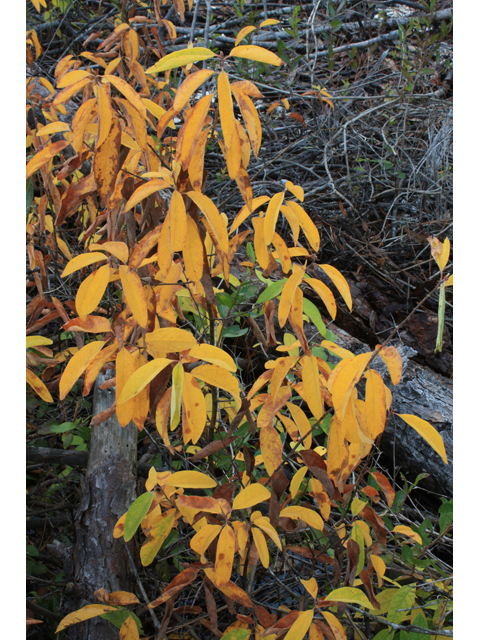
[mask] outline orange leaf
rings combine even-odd
[[[122,132],[119,120],[117,118],[113,118],[110,130],[105,140],[96,150],[93,163],[93,171],[97,185],[97,191],[104,205],[109,200],[115,188],[118,175],[120,158],[120,151]]]
[[[124,347],[118,352],[116,360],[116,412],[119,423],[122,427],[127,426],[131,420],[133,415],[135,404],[134,398],[124,403],[119,402],[121,394],[127,382],[135,372],[135,360],[129,351]]]
[[[180,154],[180,162],[184,171],[188,168],[195,146],[198,140],[205,122],[213,95],[214,94],[207,94],[198,101],[189,116],[184,126],[182,144]]]

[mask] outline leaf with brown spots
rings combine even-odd
[[[110,130],[105,140],[96,151],[93,164],[94,174],[97,185],[97,189],[103,205],[106,205],[115,188],[120,164],[120,151],[122,130],[118,118],[113,118]]]

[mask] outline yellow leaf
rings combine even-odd
[[[304,209],[297,203],[293,201],[286,201],[286,204],[293,213],[297,219],[309,243],[314,251],[318,251],[320,246],[320,236],[317,228]]]
[[[101,244],[96,243],[89,245],[89,251],[101,249],[110,253],[120,260],[120,261],[127,264],[128,258],[128,246],[123,242],[108,241]]]
[[[300,437],[306,436],[303,441],[303,445],[305,449],[310,449],[312,444],[311,426],[308,419],[306,415],[303,411],[298,405],[291,403],[287,403],[287,408],[288,408],[297,427],[300,433]]]
[[[365,593],[363,593],[360,589],[352,587],[343,587],[334,590],[327,595],[327,599],[332,602],[335,601],[356,604],[370,609],[374,608],[368,599]]]
[[[117,354],[116,363],[116,412],[119,423],[122,427],[127,426],[131,420],[134,412],[135,402],[133,398],[129,401],[124,403],[120,403],[120,397],[126,383],[135,372],[135,362],[133,356],[124,346]]]
[[[305,466],[297,470],[292,479],[290,483],[290,491],[292,499],[297,495],[298,491],[306,473],[309,469]]]
[[[231,394],[239,407],[241,403],[239,384],[238,380],[230,373],[224,369],[213,364],[208,364],[204,365],[201,365],[192,370],[194,377],[203,381],[210,385],[224,390]]]
[[[180,471],[172,474],[168,479],[168,485],[185,488],[213,488],[217,486],[217,482],[208,476],[198,471]]]
[[[26,368],[26,381],[39,396],[46,402],[52,403],[53,399],[50,393],[45,385],[30,369]]]
[[[69,614],[61,621],[54,633],[58,633],[69,626],[104,614],[110,611],[116,611],[117,607],[100,604],[96,604],[92,605],[87,605],[83,608]]]
[[[365,372],[366,381],[365,404],[367,428],[370,436],[374,439],[384,431],[386,418],[386,407],[385,386],[379,373],[373,370],[369,370]]]
[[[312,356],[303,356],[300,361],[300,365],[302,368],[302,373],[303,387],[306,400],[310,410],[317,420],[323,415],[323,402],[320,384],[318,366],[317,360],[315,356],[311,355]]]
[[[392,346],[388,346],[390,347],[383,348],[379,351],[379,355],[387,367],[393,384],[396,385],[400,382],[402,373],[402,362],[400,354],[396,348]],[[377,345],[377,350],[380,345]]]
[[[62,89],[75,83],[86,78],[92,78],[91,72],[84,70],[75,70],[65,74],[57,83],[57,89]]]
[[[296,198],[302,202],[303,202],[304,198],[304,191],[302,187],[300,186],[294,185],[291,181],[287,181],[285,186]]]
[[[52,144],[48,145],[43,149],[36,153],[36,154],[28,163],[26,167],[26,180],[37,171],[41,167],[58,154],[66,147],[70,144],[68,140],[61,140]]]
[[[163,517],[153,526],[148,535],[147,541],[143,545],[140,550],[140,555],[142,566],[147,566],[151,564],[165,540],[173,528],[174,520],[174,515],[170,514]]]
[[[242,509],[249,508],[259,503],[270,499],[271,495],[269,490],[263,485],[258,483],[254,483],[241,490],[234,500],[232,505],[232,509]]]
[[[159,328],[152,332],[147,334],[146,339],[147,347],[153,349],[157,352],[170,353],[174,353],[186,350],[196,346],[197,342],[193,335],[188,331],[174,327],[167,328]]]
[[[431,252],[432,256],[435,260],[439,268],[442,273],[448,261],[450,253],[450,242],[447,237],[443,243],[437,238],[428,237],[428,240],[431,246]]]
[[[197,443],[203,432],[206,424],[207,419],[206,404],[204,396],[195,378],[190,373],[184,372],[183,393],[182,397],[189,424],[191,428],[191,440],[193,444]]]
[[[313,577],[308,580],[299,579],[307,591],[314,599],[317,597],[318,589],[318,584],[315,578],[313,578]]]
[[[326,308],[333,320],[336,318],[337,308],[334,296],[332,292],[322,281],[310,277],[308,278],[304,278],[304,282],[314,290],[319,296],[324,303]]]
[[[227,227],[225,221],[221,216],[217,208],[210,198],[202,194],[195,191],[190,191],[186,194],[199,208],[205,217],[210,227],[221,250],[228,256],[229,246]]]
[[[62,375],[59,386],[59,396],[60,400],[64,399],[80,376],[81,376],[90,362],[101,350],[105,343],[104,341],[92,341],[75,353],[68,363]]]
[[[120,640],[139,640],[139,634],[136,622],[130,614],[123,624],[120,629]]]
[[[236,46],[249,34],[255,30],[256,30],[256,27],[250,25],[241,29],[237,35],[236,39],[235,40],[235,46]]]
[[[280,517],[288,517],[294,519],[300,519],[313,528],[323,532],[324,524],[322,518],[312,509],[306,507],[294,506],[289,506],[280,511]]]
[[[75,302],[75,306],[78,314],[83,320],[89,314],[95,311],[103,296],[109,281],[111,271],[109,264],[102,266],[87,277],[81,284],[77,292]]]
[[[271,25],[279,24],[280,21],[275,19],[267,19],[263,21],[262,22],[259,26],[259,28],[260,28]]]
[[[195,48],[179,50],[165,56],[154,65],[146,70],[146,74],[152,74],[187,65],[198,61],[210,59],[216,55],[213,51],[203,47],[195,47]]]
[[[304,275],[304,269],[298,265],[294,263],[292,274],[286,282],[281,295],[278,311],[278,320],[280,327],[284,326],[290,312],[291,307],[296,288],[298,287],[302,280]]]
[[[147,302],[146,301],[145,292],[138,274],[134,271],[130,271],[128,266],[122,264],[119,268],[119,272],[123,289],[127,303],[131,310],[135,319],[142,328],[146,328],[148,320]]]
[[[80,269],[81,269],[91,264],[108,259],[103,253],[94,252],[92,253],[86,253],[75,257],[68,262],[64,270],[61,275],[65,277]]]
[[[250,141],[255,157],[258,157],[258,153],[261,145],[262,135],[262,130],[260,120],[258,114],[252,101],[248,95],[237,86],[237,82],[231,85],[231,89],[234,95],[243,117]],[[259,198],[254,200],[255,201],[264,197],[266,202],[269,198],[266,196],[260,196]],[[234,224],[238,223],[234,220]]]
[[[37,346],[41,346],[50,345],[54,343],[51,339],[41,336],[27,336],[26,339],[26,347],[27,349],[32,348]]]
[[[171,241],[170,239],[170,244],[172,252],[184,251],[187,231],[187,217],[184,199],[179,191],[173,191],[170,203],[170,225],[169,230]]]
[[[283,640],[298,640],[304,637],[310,626],[313,620],[314,610],[305,611],[301,612],[297,619],[293,623],[290,628],[287,634],[285,635]]]
[[[215,581],[217,585],[226,585],[230,580],[232,570],[235,551],[235,534],[231,526],[225,525],[220,534],[217,544],[217,548],[215,568]]]
[[[138,395],[155,376],[168,366],[172,362],[165,358],[156,358],[137,369],[130,377],[125,384],[118,400],[120,404],[124,403]]]
[[[272,424],[265,424],[260,430],[260,447],[265,468],[269,476],[272,476],[277,469],[282,463],[282,453],[283,445],[279,433]]]
[[[379,589],[382,585],[382,577],[384,576],[386,569],[385,563],[381,557],[371,554],[370,556],[370,560],[377,575]]]
[[[351,352],[347,350],[340,347],[331,341],[324,340],[321,342],[321,346],[330,351],[341,359],[351,359],[355,357]]]
[[[245,45],[243,46],[237,46],[232,49],[229,56],[244,58],[266,64],[271,64],[276,66],[280,66],[284,63],[277,55],[262,47],[251,45]]]
[[[329,277],[333,282],[347,305],[350,311],[352,310],[352,300],[348,283],[340,272],[335,268],[330,265],[324,264],[319,265],[322,269]]]
[[[125,211],[127,211],[134,207],[141,201],[148,197],[150,195],[163,189],[169,188],[172,186],[165,180],[160,178],[158,179],[154,179],[149,181],[137,188],[128,201],[125,206]]]
[[[146,109],[141,97],[125,80],[113,75],[108,74],[103,76],[102,81],[111,83],[116,89],[122,93],[125,97],[137,110],[146,119]]]
[[[257,529],[256,527],[252,527],[252,533],[262,565],[267,569],[269,565],[269,556],[267,544],[264,535],[261,530]]]
[[[336,616],[331,613],[327,611],[321,611],[321,613],[325,618],[331,629],[335,640],[347,640],[347,637],[345,631],[342,626],[340,622],[336,617]]]
[[[272,197],[270,201],[266,212],[264,226],[264,234],[266,246],[271,245],[280,209],[284,199],[284,192],[279,192]]]
[[[273,541],[280,550],[282,550],[282,545],[278,534],[273,526],[270,522],[269,517],[256,517],[254,521],[255,526],[256,526],[263,530]]]
[[[426,421],[416,416],[407,414],[396,414],[401,418],[421,435],[428,443],[440,456],[445,463],[448,464],[443,439],[436,429]]]
[[[173,431],[178,425],[180,421],[181,403],[183,386],[184,374],[183,366],[179,361],[175,366],[172,372],[172,392],[170,418],[170,429]]]
[[[58,121],[59,122],[53,122],[49,124],[38,129],[36,133],[37,136],[47,136],[56,133],[61,132],[70,131],[69,124]]]
[[[409,537],[415,540],[418,544],[422,545],[422,539],[420,535],[412,530],[410,527],[402,525],[398,525],[394,527],[393,531]]]
[[[216,365],[233,373],[235,373],[237,369],[235,362],[231,356],[221,349],[212,345],[206,344],[202,344],[200,345],[196,345],[190,350],[189,355]]]
[[[194,535],[190,542],[190,545],[193,551],[197,553],[201,556],[203,556],[210,545],[220,532],[222,528],[221,525],[214,525],[206,524]]]
[[[190,215],[187,215],[187,230],[185,247],[183,252],[183,256],[185,268],[185,273],[188,279],[196,283],[200,281],[203,273],[204,260],[203,251],[203,243],[200,236],[197,225]]]
[[[332,399],[335,410],[338,414],[342,415],[352,393],[353,389],[362,376],[365,368],[371,357],[371,353],[367,353],[358,355],[351,359],[345,361],[339,373],[334,380],[331,391],[332,395]]]
[[[223,135],[227,148],[231,147],[234,127],[234,121],[233,106],[229,81],[226,72],[222,70],[218,77],[217,85],[218,87],[218,96],[220,117]]]
[[[449,276],[445,283],[445,287],[452,286],[453,286],[453,274]]]

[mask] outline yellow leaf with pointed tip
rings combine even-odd
[[[321,613],[325,618],[333,633],[335,640],[347,640],[347,636],[343,627],[340,622],[336,617],[336,616],[331,613],[327,611],[321,611]]]
[[[204,396],[195,378],[190,374],[185,371],[184,375],[182,399],[187,416],[187,419],[191,429],[191,440],[194,445],[198,441],[204,431],[207,419],[206,404]]]
[[[235,373],[237,369],[235,362],[231,356],[221,349],[212,345],[206,344],[202,344],[200,345],[196,345],[190,350],[189,355],[216,365],[233,373]]]
[[[382,577],[384,576],[386,569],[385,563],[381,557],[371,554],[370,556],[370,560],[377,575],[379,589],[382,585]]]
[[[373,440],[384,431],[386,418],[386,401],[385,386],[379,373],[373,370],[369,370],[365,372],[366,381],[365,401],[366,421],[369,434]]]
[[[185,170],[189,167],[194,151],[201,134],[210,106],[214,94],[207,94],[198,101],[189,115],[184,125],[182,142],[179,157],[181,167]]]
[[[222,70],[218,77],[217,83],[218,89],[218,98],[221,124],[223,136],[227,149],[231,147],[234,130],[234,120],[233,105],[229,81],[226,72]]]
[[[292,479],[290,483],[290,491],[292,499],[297,495],[298,491],[307,471],[308,471],[308,467],[304,466],[297,470]]]
[[[104,614],[110,611],[116,611],[117,607],[100,604],[95,604],[93,605],[87,605],[80,609],[69,614],[62,619],[55,632],[58,633],[69,626]]]
[[[120,640],[139,640],[139,634],[136,622],[135,621],[131,614],[130,614],[122,625],[120,629]],[[147,543],[142,548],[141,552],[146,545]],[[155,556],[153,556],[152,561]]]
[[[199,208],[205,217],[222,251],[228,256],[229,246],[227,227],[225,222],[212,200],[203,194],[194,191],[188,191],[187,195]]]
[[[135,360],[131,353],[124,347],[117,353],[116,364],[116,412],[119,423],[122,427],[127,426],[132,419],[135,406],[135,402],[134,398],[124,403],[120,403],[120,397],[126,383],[135,372]],[[151,490],[153,486],[146,489]]]
[[[295,292],[302,280],[305,272],[303,268],[296,264],[294,264],[292,274],[286,282],[281,295],[278,311],[278,320],[280,327],[284,326],[290,312]]]
[[[196,283],[197,283],[201,280],[203,273],[204,260],[203,251],[203,243],[200,236],[197,225],[190,215],[187,215],[187,230],[185,247],[183,253],[183,257],[185,268],[185,273],[188,279]]]
[[[288,506],[279,513],[280,517],[288,517],[294,519],[300,519],[313,528],[323,532],[324,524],[322,518],[311,508],[296,506]]]
[[[313,619],[314,611],[312,608],[312,610],[306,611],[301,612],[297,619],[293,623],[290,628],[287,634],[285,635],[283,640],[298,640],[304,637],[311,625]]]
[[[319,295],[332,319],[335,320],[337,311],[337,307],[334,296],[332,292],[322,281],[310,277],[308,278],[304,278],[304,282],[308,285]]]
[[[169,231],[171,239],[171,246],[172,252],[184,251],[187,231],[187,217],[184,199],[179,191],[173,191],[170,203],[170,226]]]
[[[207,364],[205,365],[201,365],[192,370],[192,374],[196,378],[205,382],[211,386],[217,387],[226,391],[232,395],[239,408],[241,402],[239,384],[238,380],[230,373],[225,370],[225,369],[213,364]]]
[[[192,538],[190,543],[191,549],[201,556],[203,556],[212,542],[218,535],[222,529],[222,525],[217,525],[205,524]]]
[[[252,533],[253,537],[258,553],[263,566],[267,569],[269,565],[269,556],[267,544],[264,535],[261,530],[255,527],[252,527]]]
[[[232,505],[232,509],[242,509],[249,508],[266,500],[269,500],[271,496],[270,491],[263,485],[258,483],[254,483],[241,490],[234,500]]]
[[[241,112],[245,124],[252,149],[256,158],[258,157],[258,153],[261,145],[262,135],[262,129],[259,117],[256,109],[250,97],[234,83],[231,88]],[[267,201],[270,198],[265,197]]]
[[[57,89],[62,89],[75,83],[86,78],[92,78],[92,74],[88,71],[84,70],[76,70],[66,73],[57,83]]]
[[[59,141],[48,145],[43,149],[36,153],[36,154],[28,163],[26,167],[26,180],[37,171],[41,167],[53,158],[71,143],[66,140],[61,140]]]
[[[284,199],[284,192],[279,192],[272,197],[270,201],[265,215],[264,232],[265,243],[267,247],[272,243],[279,212]]]
[[[322,347],[330,351],[335,355],[342,359],[351,359],[355,357],[353,353],[345,349],[340,347],[333,342],[324,339],[321,343]]]
[[[122,264],[119,268],[119,272],[123,289],[127,303],[131,310],[135,319],[142,328],[147,328],[148,316],[147,305],[144,288],[136,271],[130,271],[128,266]]]
[[[26,381],[40,398],[46,402],[52,403],[53,399],[51,395],[43,381],[38,378],[30,369],[26,368]]]
[[[255,526],[259,527],[265,533],[269,536],[280,550],[282,550],[281,540],[280,539],[277,532],[271,523],[268,517],[258,516],[254,520]],[[260,514],[260,511],[255,513]]]
[[[67,263],[66,267],[62,273],[62,278],[70,275],[76,271],[92,264],[100,261],[107,260],[107,256],[102,253],[96,252],[91,253],[85,253],[75,257]]]
[[[26,339],[26,348],[32,348],[37,346],[41,346],[50,345],[54,343],[51,339],[41,336],[27,336]]]
[[[110,131],[112,120],[113,112],[109,93],[105,85],[97,85],[97,92],[98,113],[99,123],[99,131],[96,144],[98,148],[106,139]]]
[[[47,124],[49,125],[44,126],[37,130],[36,135],[39,136],[47,136],[52,134],[61,132],[70,131],[69,124],[58,121],[59,122],[54,122]]]
[[[316,580],[313,577],[308,580],[299,579],[307,591],[314,599],[317,597],[318,589],[318,584]]]
[[[293,201],[286,201],[286,204],[296,217],[309,243],[314,251],[318,251],[320,246],[320,236],[317,228],[304,209],[297,203]]]
[[[335,410],[338,414],[343,415],[344,408],[347,404],[354,388],[362,376],[365,368],[371,357],[371,353],[367,353],[358,355],[351,359],[347,360],[340,370],[333,383],[331,391],[332,395],[332,399]]]
[[[108,74],[103,76],[102,82],[108,82],[114,86],[117,90],[123,94],[130,104],[132,104],[143,117],[146,118],[146,109],[141,97],[125,80],[113,75]]]
[[[174,353],[186,350],[196,346],[198,343],[192,334],[188,331],[175,327],[170,327],[166,328],[159,328],[152,332],[147,334],[146,339],[147,347],[155,348],[157,351],[167,353]]]
[[[137,369],[126,382],[118,400],[121,405],[141,393],[146,386],[157,375],[171,363],[171,361],[165,358],[156,358]]]
[[[180,471],[172,474],[168,479],[168,485],[185,488],[213,488],[217,486],[217,482],[207,475],[197,471]]]
[[[89,314],[95,311],[104,294],[108,284],[111,272],[110,266],[108,264],[101,267],[86,278],[81,284],[77,292],[75,302],[75,306],[78,314],[83,320]]]
[[[421,435],[428,443],[440,456],[445,463],[448,464],[443,439],[436,429],[426,421],[416,416],[407,414],[396,414],[401,418]]]
[[[82,375],[90,362],[101,350],[105,343],[104,341],[92,341],[75,353],[68,363],[62,375],[59,386],[59,396],[60,400],[64,399],[80,376]]]
[[[215,567],[215,581],[218,586],[225,585],[230,581],[232,570],[235,551],[235,534],[231,526],[225,525],[220,533],[217,545],[217,549]]]
[[[279,24],[280,21],[276,19],[267,19],[263,21],[262,21],[258,28],[260,28],[271,25]]]
[[[303,445],[305,449],[310,449],[312,444],[311,426],[308,419],[306,415],[303,411],[298,405],[292,403],[288,403],[286,405],[290,412],[294,421],[297,426],[300,433],[300,437],[306,437],[303,441]]]
[[[359,589],[354,587],[343,587],[334,590],[327,595],[327,599],[332,602],[335,601],[356,604],[370,609],[374,608],[368,599],[365,593]]]
[[[238,57],[247,59],[266,64],[271,64],[277,66],[281,66],[283,62],[276,54],[262,47],[254,45],[246,45],[242,46],[235,46],[230,52],[229,56]]]
[[[422,539],[420,535],[412,530],[410,527],[402,525],[398,525],[394,527],[393,531],[409,537],[415,540],[418,544],[422,545]]]
[[[312,355],[308,356],[303,356],[300,360],[300,365],[302,368],[302,373],[303,387],[306,401],[312,414],[318,419],[323,415],[323,401],[319,378],[318,363],[316,357]]]
[[[195,92],[214,72],[208,69],[203,69],[189,75],[182,83],[178,89],[174,100],[173,107],[176,113],[181,112],[184,107]]]
[[[165,180],[161,178],[158,179],[154,179],[149,181],[137,188],[128,201],[125,206],[125,211],[130,210],[143,200],[154,193],[172,186]]]
[[[235,46],[236,46],[248,35],[252,32],[256,30],[256,26],[250,25],[241,29],[237,35],[235,41]]]
[[[212,58],[217,55],[212,51],[203,47],[196,47],[179,50],[165,56],[154,65],[146,70],[146,74],[152,74],[183,66]]]
[[[124,242],[108,241],[101,244],[96,243],[89,245],[89,251],[101,249],[110,253],[120,260],[120,261],[127,264],[128,258],[128,247]]]
[[[339,272],[336,268],[326,264],[321,264],[320,267],[329,277],[333,282],[347,305],[350,311],[352,310],[352,300],[350,291],[349,286],[343,275]]]

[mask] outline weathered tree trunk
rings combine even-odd
[[[104,588],[108,593],[119,590],[130,591],[132,587],[128,580],[129,567],[123,539],[113,539],[113,529],[119,518],[124,514],[135,499],[137,443],[137,428],[131,423],[123,429],[114,414],[110,419],[93,429],[86,472],[81,481],[82,496],[76,520],[76,538],[73,554],[73,569],[71,599],[68,603],[70,611],[98,602],[94,595],[95,590]],[[71,627],[68,636],[74,640],[118,640],[118,630],[110,623],[98,617]],[[115,399],[115,389],[100,390],[99,386],[112,375],[109,370],[105,375],[101,374],[94,385],[93,416],[110,407]]]

